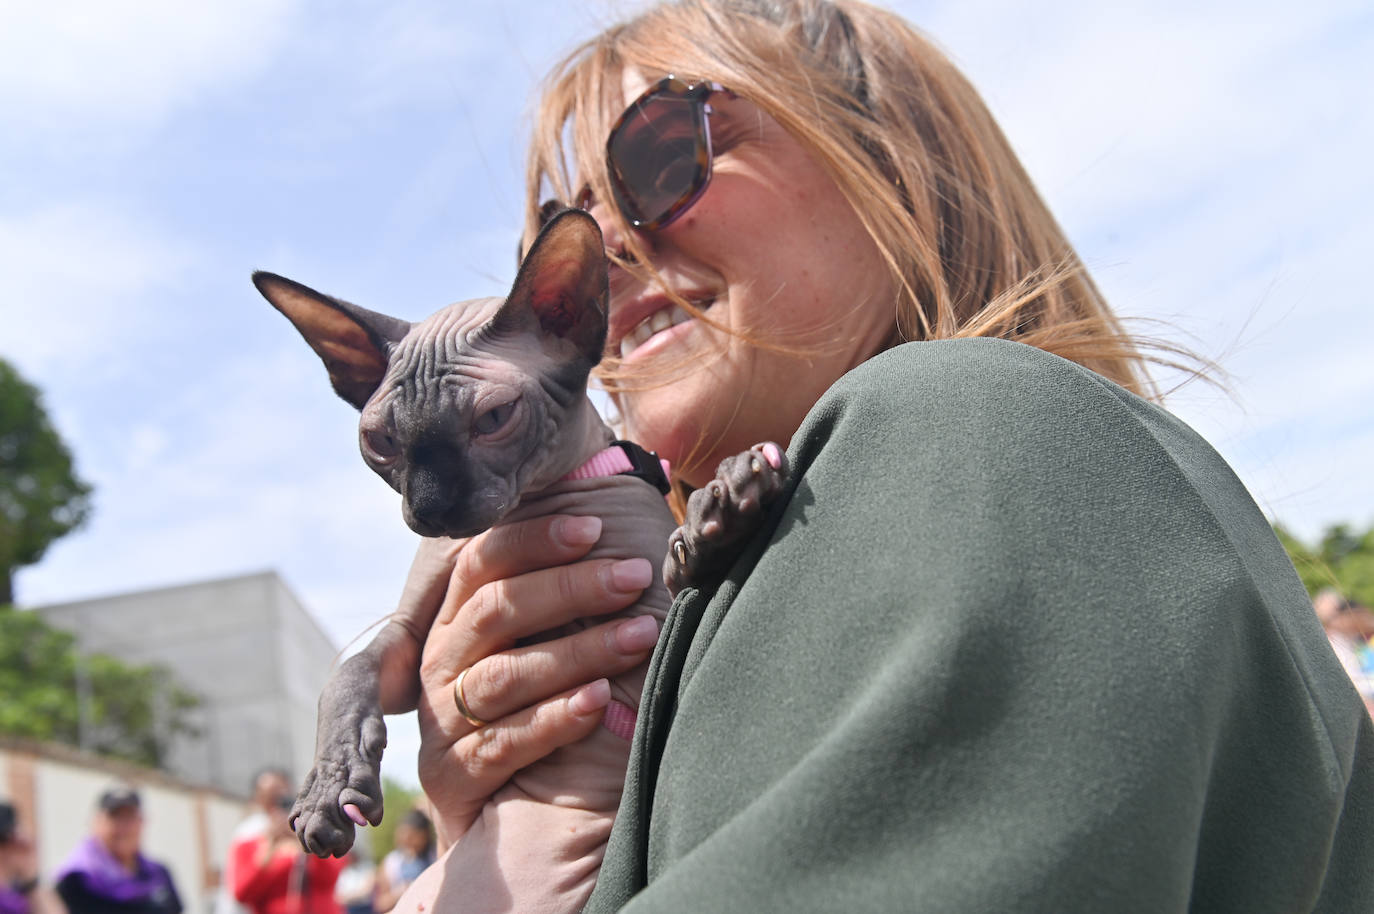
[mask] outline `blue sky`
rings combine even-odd
[[[97,492],[93,521],[16,578],[19,602],[33,605],[275,567],[341,645],[391,608],[414,547],[393,494],[357,457],[354,412],[330,393],[317,360],[247,282],[251,269],[267,268],[377,309],[415,319],[452,300],[503,293],[513,275],[525,138],[535,85],[554,58],[633,5],[588,0],[339,2],[292,0],[76,2],[0,6],[0,277],[0,353],[43,390],[48,408]],[[1049,2],[905,2],[890,4],[933,35],[975,81],[1113,305],[1143,327],[1218,360],[1229,373],[1229,393],[1195,383],[1168,402],[1229,459],[1265,510],[1310,539],[1331,522],[1374,523],[1374,325],[1368,269],[1373,249],[1374,13],[1364,2]],[[405,778],[410,739],[400,727],[387,768]]]

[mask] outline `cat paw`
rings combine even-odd
[[[321,734],[317,757],[289,814],[289,823],[304,848],[315,855],[341,857],[352,847],[356,826],[376,825],[382,820],[383,804],[380,777],[380,761],[386,742],[385,726],[378,711],[367,715],[349,715],[320,723],[330,731]]]
[[[786,458],[781,448],[772,442],[764,442],[743,453],[726,459],[719,466],[715,479],[689,496],[685,521],[671,536],[662,575],[670,593],[675,595],[686,586],[708,587],[717,584],[736,559],[738,547],[755,533],[763,517],[763,510],[781,491],[788,474]]]

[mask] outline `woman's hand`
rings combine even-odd
[[[604,615],[632,605],[652,580],[652,568],[646,559],[576,561],[586,555],[601,534],[601,521],[594,517],[552,516],[501,526],[466,541],[427,541],[413,568],[406,595],[422,599],[434,595],[436,569],[452,567],[440,611],[424,641],[418,714],[421,736],[419,779],[433,805],[441,842],[452,843],[462,836],[488,798],[520,769],[589,734],[598,725],[611,693],[607,679],[645,662],[657,639],[657,623],[650,617],[618,619],[549,641],[515,647],[516,641],[582,618]],[[479,728],[463,717],[455,701],[455,681],[464,669],[463,697],[470,713],[486,723]]]

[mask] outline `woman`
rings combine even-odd
[[[232,891],[235,899],[257,914],[342,914],[342,908],[335,898],[335,887],[341,873],[347,864],[347,858],[318,858],[306,853],[288,824],[287,816],[293,799],[286,795],[266,811],[267,820],[259,834],[235,843],[232,850]]]
[[[670,459],[682,490],[705,485],[719,460],[769,438],[788,444],[794,477],[719,591],[680,594],[651,662],[623,799],[589,910],[1361,910],[1374,903],[1367,861],[1374,850],[1374,732],[1329,651],[1291,566],[1242,486],[1206,444],[1153,404],[1141,346],[1119,327],[971,86],[901,19],[851,0],[691,1],[657,7],[587,43],[554,72],[539,113],[530,165],[530,238],[550,193],[591,211],[611,252],[611,337],[602,371],[630,437]],[[538,613],[552,624],[625,605],[595,564],[569,564],[587,550],[557,520],[495,530],[459,551],[422,672],[422,777],[446,839],[459,841],[474,809],[516,768],[596,727],[605,698],[593,679],[637,665],[644,656],[592,631],[516,660],[499,620]],[[408,592],[434,592],[446,563],[427,553]],[[465,671],[463,715],[453,710],[453,681]]]

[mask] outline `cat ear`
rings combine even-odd
[[[585,211],[569,209],[553,216],[541,231],[521,266],[509,297],[489,324],[490,331],[500,334],[516,331],[536,332],[547,338],[554,338],[571,343],[591,366],[600,361],[607,332],[608,283],[607,264],[601,232],[595,221]]]
[[[380,384],[386,371],[391,350],[409,331],[410,323],[344,302],[272,273],[256,271],[251,279],[258,290],[269,302],[289,319],[326,366],[333,388],[343,399],[359,409],[365,405]]]

